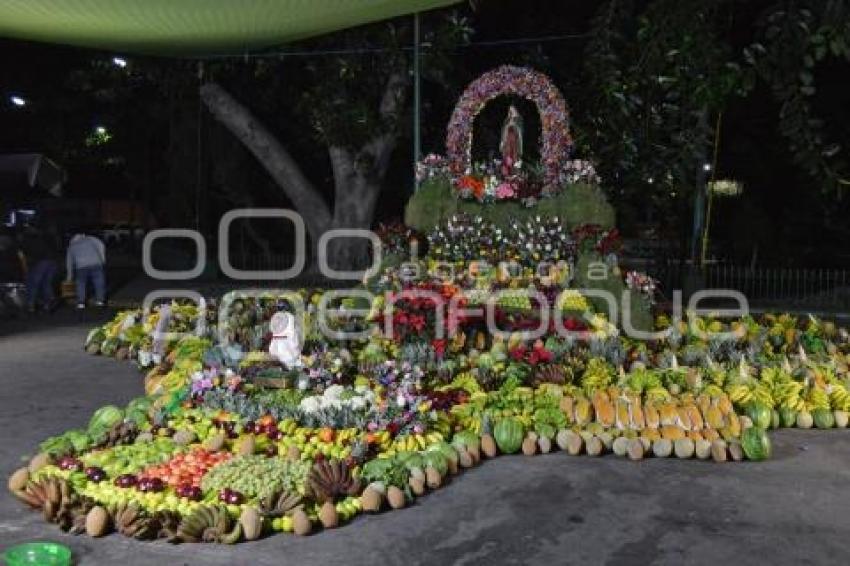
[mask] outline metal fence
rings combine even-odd
[[[743,293],[751,304],[789,308],[801,308],[839,310],[850,308],[850,270],[838,269],[755,267],[726,264],[709,264],[695,277],[689,276],[690,266],[684,263],[671,262],[655,264],[647,267],[649,273],[660,281],[663,292],[669,297],[676,288],[686,292],[698,289],[732,289]]]

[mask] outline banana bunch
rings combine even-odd
[[[176,539],[182,542],[213,542],[231,544],[237,542],[242,535],[241,523],[235,520],[235,525],[225,506],[221,505],[213,506],[200,506],[191,514],[183,519],[178,527]]]
[[[773,388],[773,394],[777,407],[790,408],[799,411],[803,409],[803,401],[801,396],[804,386],[801,382],[790,379],[786,382],[778,384]]]
[[[123,503],[112,509],[111,514],[116,530],[125,536],[135,538],[139,540],[149,540],[157,537],[160,529],[159,523],[145,513],[143,509],[135,502]]]
[[[830,386],[829,397],[830,404],[834,410],[850,411],[850,394],[844,386],[839,384],[834,384]]]
[[[726,392],[733,403],[740,406],[746,405],[752,401],[754,397],[750,387],[744,384],[739,383],[730,385],[727,387]]]
[[[775,401],[771,391],[770,387],[763,383],[759,382],[752,389],[752,396],[754,400],[768,407],[773,408],[775,405]]]
[[[710,397],[719,397],[724,395],[723,391],[719,384],[713,383],[706,385],[701,392]]]
[[[397,437],[393,443],[393,449],[399,452],[407,451],[408,452],[423,450],[427,447],[426,437],[421,434],[405,434]]]
[[[830,398],[825,390],[815,387],[810,387],[804,397],[804,407],[808,412],[812,412],[818,409],[823,409],[830,410]]]

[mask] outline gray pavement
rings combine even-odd
[[[610,456],[572,458],[560,453],[541,457],[502,457],[467,472],[405,510],[360,518],[340,529],[304,538],[284,534],[235,547],[135,542],[116,535],[98,539],[65,535],[23,507],[4,490],[0,496],[0,549],[25,540],[53,540],[71,546],[80,565],[338,565],[606,564],[610,565],[759,564],[846,564],[850,558],[847,542],[850,538],[850,431],[791,431],[772,434],[776,454],[770,462],[720,465],[695,461],[655,460],[633,463]],[[59,314],[50,323],[0,324],[0,471],[5,478],[44,437],[85,423],[93,410],[104,403],[123,403],[142,392],[141,375],[129,364],[86,355],[80,345],[93,320],[79,323],[71,313]]]

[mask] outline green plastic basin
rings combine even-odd
[[[71,566],[71,549],[62,545],[50,542],[32,542],[17,545],[6,550],[3,554],[3,558],[8,566]]]

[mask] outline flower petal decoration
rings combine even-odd
[[[541,164],[544,170],[545,189],[553,192],[560,183],[563,169],[569,158],[573,145],[569,130],[569,117],[565,101],[560,92],[547,76],[530,68],[505,65],[485,73],[470,84],[457,103],[448,126],[446,145],[450,170],[457,176],[465,175],[471,172],[471,152],[474,120],[488,101],[500,95],[514,95],[526,98],[535,103],[540,114],[542,130]]]

